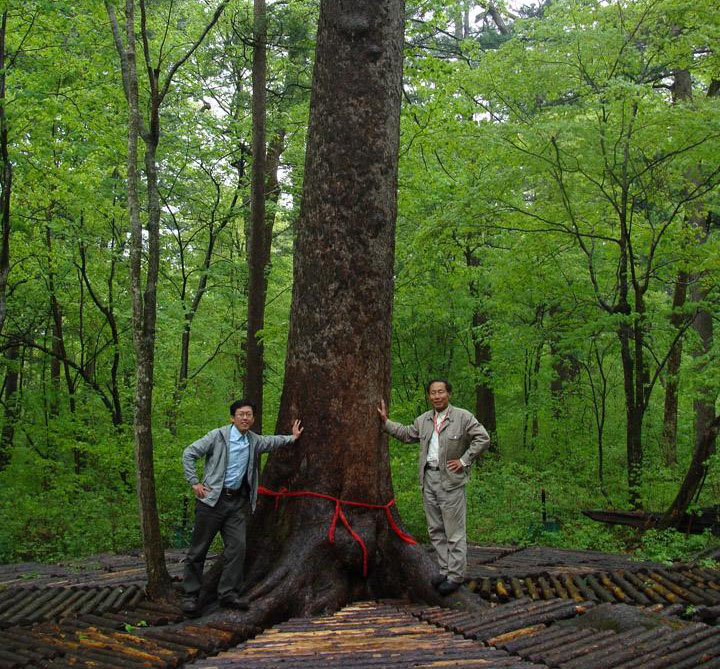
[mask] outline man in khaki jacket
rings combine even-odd
[[[430,539],[437,555],[439,572],[431,581],[441,594],[447,595],[457,590],[464,582],[467,559],[466,528],[466,503],[465,486],[469,478],[471,464],[490,446],[490,439],[486,430],[470,412],[450,405],[452,386],[446,379],[432,379],[427,386],[428,399],[434,408],[416,418],[412,425],[405,426],[389,420],[383,399],[378,409],[385,431],[400,441],[407,443],[420,442],[419,475]]]

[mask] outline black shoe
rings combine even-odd
[[[463,582],[456,581],[452,581],[448,579],[439,584],[437,588],[438,591],[441,595],[446,596],[451,594],[457,591],[461,586]]]
[[[231,594],[220,598],[219,602],[221,607],[226,608],[241,610],[245,611],[249,609],[249,605],[248,601],[242,598],[236,594]]]
[[[447,576],[443,574],[437,574],[432,577],[430,581],[433,587],[438,588],[443,582],[447,580]]]
[[[195,616],[199,615],[200,611],[198,604],[198,598],[191,596],[187,596],[182,599],[181,605],[181,609],[186,615],[191,616]]]

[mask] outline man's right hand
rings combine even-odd
[[[205,487],[202,483],[198,483],[191,486],[195,495],[199,499],[204,499],[209,489]]]
[[[381,401],[380,405],[377,409],[378,412],[382,420],[383,424],[388,421],[388,417],[385,404],[384,399],[381,399]]]

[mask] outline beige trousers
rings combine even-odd
[[[441,472],[427,469],[424,474],[423,497],[429,536],[436,553],[440,573],[447,576],[449,581],[464,582],[467,559],[466,526],[466,495],[465,486],[461,486],[449,491],[443,490],[441,482]]]

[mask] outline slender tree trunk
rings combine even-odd
[[[481,334],[487,329],[489,318],[486,312],[478,306],[473,315],[473,326],[476,333],[474,339],[475,368],[482,374],[482,380],[476,382],[475,386],[476,396],[476,416],[492,437],[492,449],[498,450],[496,411],[494,389],[488,381],[492,359],[492,355],[488,336]]]
[[[693,457],[690,466],[677,497],[668,512],[668,517],[684,513],[704,480],[708,467],[707,460],[715,451],[715,438],[718,428],[712,429],[715,422],[715,405],[718,387],[716,382],[709,381],[701,384],[696,397],[693,402],[695,435]],[[713,315],[704,304],[709,291],[701,285],[701,276],[694,275],[690,289],[692,301],[699,306],[692,325],[698,335],[700,346],[692,352],[695,358],[694,371],[701,378],[708,374],[707,362],[713,348]],[[712,215],[708,215],[705,224],[697,230],[698,243],[704,245],[708,239]]]
[[[698,448],[715,416],[715,403],[717,396],[717,386],[706,383],[699,389],[700,395],[693,403],[695,415],[695,447]],[[699,360],[696,364],[696,370],[701,374],[706,374],[706,361],[712,349],[713,343],[713,316],[711,312],[701,306],[693,322],[693,326],[699,337],[700,341]],[[692,288],[693,300],[699,302],[704,296],[705,291]]]
[[[1,224],[0,237],[0,333],[2,333],[7,309],[7,284],[10,266],[11,197],[12,187],[12,163],[9,156],[8,145],[8,132],[7,119],[5,114],[6,94],[6,36],[8,11],[4,10],[0,23],[0,220]]]
[[[553,373],[550,384],[551,406],[553,421],[553,433],[556,439],[559,439],[558,428],[563,419],[569,385],[576,381],[580,370],[580,365],[577,357],[566,353],[559,348],[559,335],[554,327],[549,341],[551,362]],[[550,316],[553,321],[560,321],[563,316],[562,307],[554,303],[550,308]]]
[[[134,0],[126,0],[126,53],[129,115],[128,132],[128,206],[131,227],[130,264],[133,313],[133,336],[136,359],[136,384],[134,430],[138,500],[148,582],[148,594],[154,598],[165,596],[170,589],[170,578],[166,568],[158,515],[154,479],[152,421],[152,401],[157,278],[159,263],[159,204],[155,150],[159,137],[159,120],[157,106],[151,100],[151,116],[149,133],[145,139],[146,148],[145,161],[148,190],[148,255],[145,288],[143,292],[142,275],[143,227],[141,222],[138,185],[139,179],[137,167],[140,120],[135,42]]]
[[[81,242],[78,247],[81,260],[80,271],[91,298],[106,320],[111,332],[112,342],[112,362],[110,372],[110,388],[112,407],[112,422],[115,427],[119,427],[123,422],[122,404],[119,383],[119,372],[121,349],[119,333],[114,310],[114,280],[116,265],[114,253],[107,281],[107,305],[103,304],[93,287],[87,273],[87,257],[85,245]],[[112,241],[115,246],[116,240]]]
[[[667,377],[664,408],[663,429],[661,440],[664,462],[667,467],[677,462],[677,424],[678,402],[678,379],[682,358],[682,339],[678,339],[673,346],[667,361]],[[675,329],[679,330],[683,325],[684,319],[681,312],[684,306],[687,294],[688,276],[686,271],[680,270],[674,287],[672,306],[671,322]],[[674,104],[692,99],[692,87],[690,73],[686,68],[675,71],[672,92]]]
[[[642,396],[643,380],[637,377],[642,373],[642,337],[641,322],[642,304],[637,303],[637,292],[636,297],[635,313],[630,305],[629,298],[630,283],[627,275],[632,274],[629,266],[633,261],[628,249],[629,237],[626,220],[627,202],[627,189],[623,189],[622,198],[622,213],[620,220],[620,256],[618,264],[618,298],[616,311],[623,316],[617,331],[620,345],[626,410],[626,436],[627,474],[630,506],[634,509],[640,508],[640,487],[642,480],[643,445],[642,434],[644,403],[638,396]]]
[[[53,324],[53,344],[54,360],[51,365],[53,382],[55,387],[59,381],[60,365],[62,364],[68,395],[69,408],[71,413],[75,413],[76,406],[75,401],[75,386],[67,355],[64,338],[62,309],[57,296],[57,289],[55,278],[52,238],[50,227],[46,225],[46,243],[48,256],[48,283],[51,313]],[[59,386],[54,391],[59,392]]]
[[[682,358],[682,339],[678,339],[672,348],[667,361],[667,380],[665,390],[663,429],[661,440],[664,462],[667,467],[677,463],[677,427],[678,405],[678,379]],[[683,326],[684,319],[682,312],[686,299],[688,280],[688,274],[684,271],[679,271],[673,294],[671,322],[676,330]]]
[[[268,488],[313,491],[344,500],[385,505],[393,496],[386,441],[377,414],[378,401],[389,396],[394,244],[403,44],[404,8],[402,0],[321,1],[301,213],[296,240],[293,295],[285,379],[277,430],[287,433],[293,418],[301,417],[306,428],[300,443],[271,455],[263,479]],[[363,554],[359,543],[339,524],[332,543],[327,534],[336,506],[326,499],[295,496],[275,506],[274,500],[262,497],[253,525],[249,579],[262,582],[253,591],[266,618],[307,614],[338,607],[355,598],[419,593],[434,598],[425,579],[431,568],[424,550],[403,542],[391,529],[383,510],[343,506],[347,520],[367,548],[367,577],[363,577]]]
[[[595,383],[590,362],[582,364],[586,371],[591,389],[593,401],[593,410],[595,421],[597,435],[598,455],[598,478],[600,485],[601,491],[606,495],[604,483],[604,429],[606,418],[608,386],[606,374],[604,368],[604,350],[601,352],[597,344],[597,340],[593,340],[591,344],[591,353],[594,355],[600,379],[600,385]]]
[[[695,415],[695,437],[693,454],[690,465],[677,496],[664,515],[660,523],[663,527],[675,526],[691,504],[705,478],[708,468],[707,460],[715,451],[715,442],[720,424],[715,415],[715,405],[718,389],[717,382],[702,383],[693,404]],[[713,345],[713,316],[704,303],[708,295],[708,289],[702,285],[702,275],[695,273],[690,278],[691,286],[690,291],[692,300],[697,306],[697,312],[692,324],[700,340],[700,348],[692,353],[695,358],[695,371],[701,378],[707,374],[706,364]],[[691,218],[696,231],[696,240],[699,245],[705,246],[709,236],[714,215],[711,211],[702,221],[697,217]],[[720,96],[720,81],[714,79],[708,91],[708,97]]]
[[[713,454],[717,437],[720,430],[720,417],[716,417],[705,425],[704,432],[697,436],[696,444],[690,466],[676,497],[659,522],[659,528],[678,527],[686,512],[696,495],[699,486],[703,482],[708,469],[707,460]]]
[[[541,362],[542,348],[540,345],[536,352],[532,377],[531,405],[532,425],[531,434],[533,449],[539,435],[539,420],[538,403],[539,405],[538,390],[539,385],[538,382]]]
[[[477,282],[473,279],[470,283],[470,291],[476,302],[472,323],[473,329],[474,363],[476,371],[475,391],[476,399],[475,415],[491,435],[492,441],[491,449],[498,450],[497,431],[497,425],[494,390],[490,381],[491,373],[492,354],[489,334],[490,326],[489,317],[483,306],[483,296]],[[466,246],[464,251],[468,267],[480,267],[480,259],[473,249]]]
[[[539,433],[538,402],[538,378],[541,364],[542,352],[542,344],[531,350],[526,349],[525,358],[524,398],[523,443],[523,447],[532,450]]]
[[[18,415],[19,404],[17,395],[19,375],[19,344],[16,340],[12,340],[5,353],[6,374],[5,378],[3,398],[4,418],[0,438],[0,472],[4,470],[10,462],[15,430],[15,425]]]
[[[139,0],[141,15],[140,28],[149,86],[149,123],[146,129],[140,115],[135,30],[135,1],[125,0],[126,25],[125,46],[111,0],[104,0],[121,64],[124,89],[128,103],[128,207],[130,223],[130,267],[133,314],[133,338],[136,357],[136,387],[134,429],[138,499],[148,581],[147,592],[152,597],[163,597],[169,592],[171,583],[165,562],[156,498],[153,460],[152,403],[155,334],[160,248],[159,230],[161,214],[156,153],[160,138],[160,107],[171,85],[174,74],[187,61],[219,19],[229,0],[222,0],[200,36],[184,54],[174,61],[164,82],[160,83],[161,66],[152,64],[145,0]],[[147,266],[144,291],[142,284],[143,228],[140,216],[138,161],[138,141],[141,136],[145,145],[145,165],[148,213],[147,232]]]
[[[701,375],[707,374],[707,360],[713,348],[713,314],[704,303],[709,294],[709,288],[702,285],[702,274],[695,274],[692,278],[690,291],[692,301],[698,305],[696,315],[692,325],[698,335],[700,342],[700,348],[696,355],[698,359],[695,364],[696,372]],[[695,415],[695,450],[702,449],[706,442],[706,436],[711,430],[710,426],[715,422],[715,406],[718,390],[717,382],[703,383],[699,393],[693,404]],[[694,216],[691,222],[695,230],[696,242],[703,247],[707,244],[714,223],[717,228],[717,212],[710,212],[703,219],[698,216]],[[717,99],[720,95],[720,81],[714,80],[708,90],[708,96]],[[710,453],[714,452],[714,441],[710,443]]]
[[[266,148],[265,143],[266,99],[266,0],[254,0],[253,51],[252,83],[253,87],[252,118],[252,143],[251,220],[249,228],[248,253],[249,279],[246,355],[245,395],[256,403],[256,429],[262,431],[263,388],[264,384],[264,347],[259,335],[264,327],[264,314],[267,285],[266,271],[269,262],[270,236],[266,230],[265,179]]]
[[[638,404],[636,395],[638,370],[633,353],[637,353],[637,347],[633,348],[631,343],[638,330],[628,323],[623,323],[620,327],[619,331],[625,395],[626,413],[626,435],[627,469],[630,504],[632,508],[640,508],[640,487],[642,480],[642,468],[643,454],[642,431],[644,412],[642,403]]]

